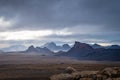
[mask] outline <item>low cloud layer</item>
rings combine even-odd
[[[39,42],[39,44],[44,41],[44,42],[55,41],[59,43],[66,42],[70,43],[75,41],[73,40],[77,40],[90,43],[103,43],[116,44],[120,44],[120,36],[119,38],[120,32],[120,22],[119,24],[120,18],[120,1],[118,0],[0,0],[0,40],[1,38],[0,44],[3,44],[2,42],[6,42],[5,44],[7,44],[11,42],[11,40],[15,42],[16,40],[16,44],[19,44],[19,42],[24,43],[23,41],[28,41],[30,40],[35,42],[33,43]],[[51,31],[50,33],[44,31]],[[44,32],[39,32],[39,31],[43,31]]]

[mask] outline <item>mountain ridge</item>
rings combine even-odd
[[[73,57],[77,59],[78,59],[82,60],[80,59],[85,60],[105,60],[116,61],[120,61],[120,49],[108,49],[100,48],[96,49],[92,48],[89,44],[78,42],[76,41],[73,47],[67,52],[60,52],[55,56],[64,56]]]
[[[47,48],[45,47],[43,48],[39,47],[35,47],[32,45],[30,46],[29,46],[27,50],[24,51],[24,53],[36,53],[44,55],[51,55],[55,52],[53,52]]]
[[[35,54],[45,55],[54,56],[59,56],[57,57],[62,56],[73,57],[77,59],[84,60],[100,60],[104,61],[105,60],[116,61],[120,61],[120,49],[116,47],[120,47],[117,45],[118,46],[114,45],[112,45],[110,46],[114,48],[112,48],[108,47],[110,48],[94,48],[90,45],[85,43],[82,43],[78,41],[75,41],[74,45],[67,51],[63,51],[61,50],[58,52],[51,51],[49,48],[45,47],[35,47],[32,45],[28,47],[29,48],[23,51],[21,51],[15,52],[17,51],[13,52],[8,52],[9,53],[21,53],[30,54],[28,53],[32,54],[30,53]],[[67,48],[70,46],[67,44],[62,45]],[[52,43],[52,45],[57,45],[53,43]],[[6,53],[7,53],[7,52],[3,52]]]
[[[47,43],[40,47],[46,47],[51,50],[55,52],[62,51],[67,51],[71,48],[68,44],[64,44],[61,46],[56,45],[54,42],[51,42]]]

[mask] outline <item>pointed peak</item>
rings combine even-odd
[[[92,45],[100,45],[96,43],[95,43]]]
[[[36,51],[36,49],[32,44],[31,47],[30,45],[26,51],[28,52],[32,52]]]
[[[28,47],[30,48],[36,48],[32,45],[30,46]]]
[[[56,45],[54,42],[49,42],[49,44]]]
[[[73,48],[80,49],[93,49],[89,44],[83,43],[76,41],[75,42],[75,43],[73,47]]]
[[[70,46],[67,44],[63,44],[63,47]]]
[[[76,46],[80,46],[80,44],[85,44],[77,41],[75,41],[74,48]]]
[[[96,43],[95,43],[91,46],[102,46],[100,45]]]
[[[92,45],[101,45],[96,43],[95,43]]]
[[[80,44],[82,42],[76,41],[75,40],[75,44]]]

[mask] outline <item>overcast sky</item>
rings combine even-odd
[[[98,43],[102,45],[115,44],[120,44],[120,0],[0,0],[0,47],[5,47],[5,46],[22,44],[25,45],[32,45],[30,44],[37,45],[41,45],[47,42],[51,42],[52,41],[58,43],[56,44],[70,43],[70,44],[76,41],[84,42],[89,43]]]

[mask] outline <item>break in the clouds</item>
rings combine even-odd
[[[120,36],[119,38],[120,32],[120,4],[119,6],[120,2],[119,0],[0,0],[0,44],[8,44],[12,42],[10,41],[14,41],[16,44],[20,42],[22,43],[31,41],[31,43],[40,43],[38,44],[45,42],[54,41],[59,43],[66,42],[70,43],[75,41],[76,40],[89,43],[99,43],[120,44]]]

